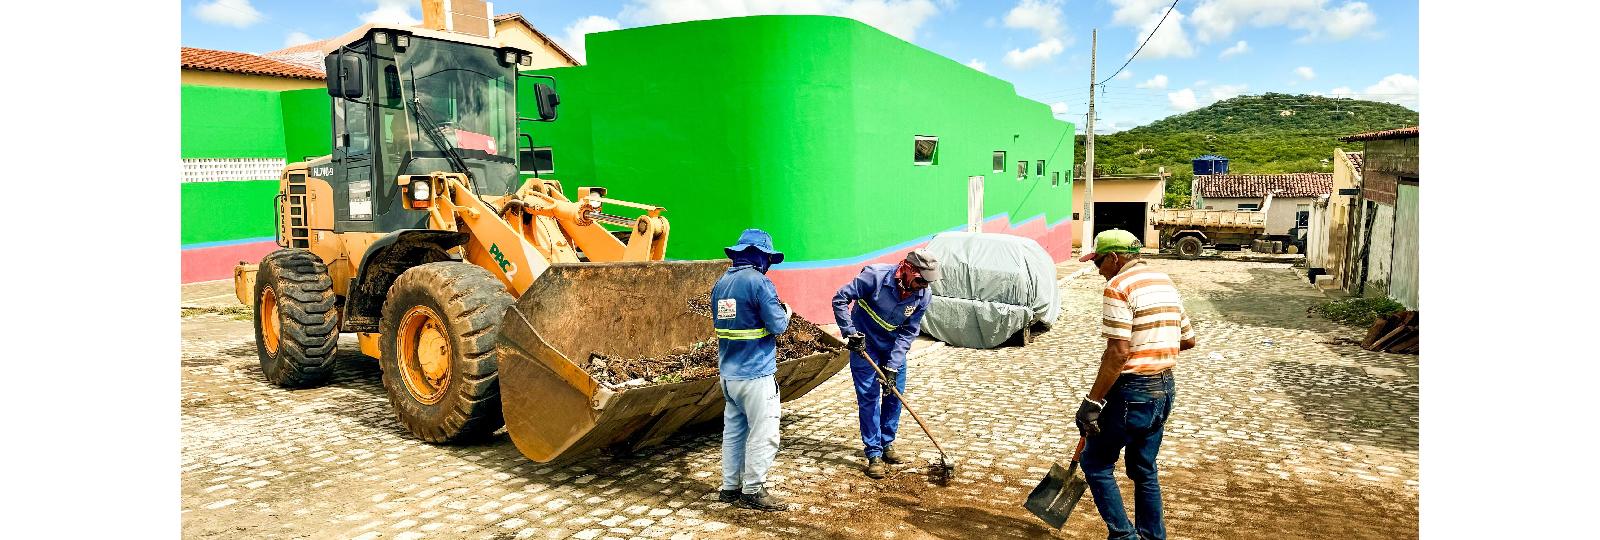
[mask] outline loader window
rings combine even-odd
[[[396,174],[426,174],[433,171],[451,169],[450,155],[458,156],[473,176],[473,183],[479,193],[496,195],[509,193],[519,185],[517,160],[515,67],[500,64],[493,49],[412,36],[410,46],[396,58],[402,119],[398,126],[380,117],[380,129],[389,132],[384,134],[384,163],[397,163],[397,170],[384,172],[386,177]],[[437,136],[424,130],[423,115],[438,132]]]

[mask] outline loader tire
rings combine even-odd
[[[253,319],[258,356],[265,379],[272,384],[287,388],[304,388],[324,383],[332,375],[338,335],[338,311],[332,281],[323,262],[308,250],[283,249],[269,254],[259,263],[254,292]]]
[[[1198,258],[1202,250],[1202,243],[1199,238],[1192,236],[1187,236],[1178,240],[1175,251],[1181,259],[1190,260]]]
[[[479,439],[494,432],[504,424],[498,385],[495,345],[504,311],[515,301],[502,283],[485,269],[464,262],[438,262],[419,265],[402,273],[391,286],[382,311],[380,347],[383,384],[400,422],[417,437],[429,443],[450,443]]]

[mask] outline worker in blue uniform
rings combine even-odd
[[[732,261],[731,266],[716,283],[711,292],[714,326],[718,341],[720,383],[725,401],[722,449],[723,477],[718,500],[757,510],[777,511],[786,510],[786,504],[765,489],[765,479],[779,449],[780,396],[776,379],[776,336],[788,329],[791,309],[779,300],[774,285],[765,274],[771,266],[783,261],[783,254],[774,248],[769,234],[759,229],[746,229],[735,244],[724,251]]]
[[[893,384],[900,393],[905,393],[906,355],[918,332],[931,299],[927,286],[940,278],[938,260],[924,248],[911,251],[899,264],[869,264],[852,280],[837,291],[832,303],[837,324],[851,351],[850,364],[857,399],[861,434],[867,465],[864,473],[876,479],[887,475],[887,464],[899,464],[906,460],[892,449],[902,407],[899,398],[882,388],[882,384]],[[877,362],[887,380],[883,380],[863,356],[863,351]]]

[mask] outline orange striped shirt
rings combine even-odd
[[[1136,260],[1130,263],[1108,282],[1103,292],[1103,321],[1101,333],[1108,338],[1130,341],[1130,356],[1122,372],[1143,375],[1157,374],[1172,368],[1176,363],[1181,340],[1194,338],[1195,334],[1176,288],[1168,275],[1150,269],[1145,262]]]

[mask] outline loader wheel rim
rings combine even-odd
[[[260,310],[260,321],[263,345],[269,355],[275,355],[279,349],[280,329],[278,309],[275,292],[271,287],[265,287],[259,300]]]
[[[430,406],[441,401],[445,395],[451,372],[453,356],[448,333],[440,317],[431,308],[424,306],[413,306],[402,318],[399,329],[398,365],[407,390],[417,401]]]

